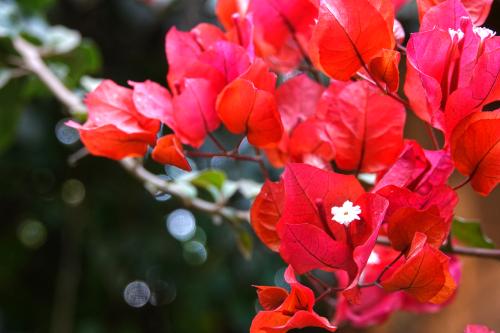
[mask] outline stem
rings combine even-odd
[[[174,184],[160,178],[145,169],[139,161],[131,158],[127,158],[119,162],[125,169],[147,186],[148,185],[154,187],[154,193],[158,190],[172,195],[182,199],[185,205],[207,213],[214,214],[232,221],[238,220],[245,221],[249,221],[249,211],[242,211],[229,207],[222,206],[197,198],[193,198],[188,196]]]
[[[406,55],[407,51],[407,48],[404,46],[398,43],[396,46],[398,51],[400,51],[400,52],[404,54],[402,55]]]
[[[210,132],[207,132],[208,136],[215,145],[223,152],[227,152],[227,151],[220,141]]]
[[[331,287],[323,291],[317,298],[316,296],[315,302],[318,302],[327,296],[335,292],[338,292],[344,290],[344,288],[341,288]]]
[[[385,267],[384,268],[373,283],[375,285],[379,285],[383,276],[398,260],[403,256],[405,251],[401,251],[397,257],[389,264]]]
[[[434,130],[430,124],[426,122],[425,121],[425,126],[428,134],[432,141],[433,145],[436,150],[439,150],[439,143],[435,134]]]
[[[453,188],[454,191],[456,191],[461,188],[468,184],[471,180],[471,177],[467,177],[466,179],[454,187]]]
[[[451,250],[444,247],[440,249],[445,253],[459,255],[469,256],[490,259],[500,260],[500,249],[489,249],[469,247],[454,245]],[[390,246],[390,242],[387,238],[383,236],[379,236],[376,243],[387,246]]]
[[[23,64],[27,70],[35,74],[47,87],[62,104],[68,107],[69,115],[81,117],[82,115],[86,115],[86,106],[81,102],[80,98],[64,86],[58,77],[54,75],[43,61],[37,48],[20,37],[16,37],[13,41],[14,48],[22,56]]]
[[[236,160],[241,160],[254,162],[259,163],[261,159],[258,157],[251,156],[245,155],[240,155],[235,153],[229,152],[205,152],[189,151],[185,151],[186,155],[190,157],[210,158],[217,157],[225,157],[230,158]]]
[[[325,290],[331,287],[325,282],[319,278],[315,276],[312,272],[308,272],[304,274],[310,281],[314,281],[315,283],[319,285]]]
[[[263,175],[265,179],[269,179],[270,177],[269,173],[266,167],[262,158],[261,152],[259,148],[255,147],[255,152],[258,159],[259,166]]]

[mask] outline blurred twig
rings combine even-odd
[[[37,47],[26,41],[22,37],[18,36],[13,41],[14,48],[15,48],[22,58],[22,64],[25,70],[27,70],[35,74],[51,91],[60,101],[63,104],[68,108],[70,115],[74,116],[78,116],[86,114],[86,109],[80,98],[64,86],[57,76],[55,76],[42,59],[39,51]]]
[[[142,164],[138,159],[128,158],[120,162],[123,167],[143,183],[148,188],[154,187],[155,190],[159,190],[163,192],[168,193],[181,199],[186,206],[194,208],[204,212],[217,215],[225,218],[231,221],[240,220],[249,221],[249,212],[237,210],[230,207],[221,206],[198,198],[193,198],[188,196],[178,187],[173,183],[164,180],[158,177],[144,168]]]
[[[121,161],[121,165],[143,183],[148,190],[152,187],[182,199],[185,205],[199,210],[208,213],[217,215],[227,219],[232,222],[249,220],[249,212],[237,210],[229,207],[222,207],[217,204],[197,198],[193,198],[188,196],[182,192],[179,187],[162,179],[145,169],[139,160],[131,159],[126,159]],[[78,96],[68,89],[50,69],[43,60],[39,51],[36,47],[20,37],[17,37],[14,41],[14,46],[22,59],[22,66],[36,75],[65,106],[67,106],[73,116],[77,116],[82,114],[86,114],[86,108]]]

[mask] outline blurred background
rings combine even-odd
[[[216,22],[213,13],[214,1],[192,0],[0,0],[0,332],[100,333],[105,332],[182,332],[211,333],[247,332],[256,310],[256,298],[252,284],[282,284],[283,265],[278,256],[265,249],[246,226],[235,231],[231,226],[201,214],[183,209],[181,203],[162,193],[153,196],[113,161],[91,157],[75,160],[75,154],[81,146],[76,133],[64,126],[64,110],[39,81],[21,70],[12,70],[12,49],[8,35],[20,31],[46,48],[51,68],[72,88],[93,86],[96,78],[110,78],[123,85],[128,80],[141,81],[148,79],[164,83],[167,69],[164,53],[164,34],[173,25],[184,31],[203,21]],[[500,331],[500,262],[468,258],[463,261],[463,280],[455,302],[440,313],[431,315],[397,313],[384,326],[365,330],[343,329],[342,332],[462,332],[466,323],[483,323]],[[487,198],[481,198],[468,187],[459,190],[461,199],[457,215],[481,219],[484,231],[496,244],[500,244],[500,190],[496,190]],[[225,170],[229,179],[238,180],[240,174],[250,178],[257,174],[254,166],[216,159],[209,165]],[[411,3],[399,15],[408,33],[418,29],[415,4]],[[430,147],[420,122],[410,115],[406,136],[420,139]],[[495,0],[486,27],[500,31],[500,2]],[[175,169],[162,170],[157,167],[154,171],[173,177],[183,176]],[[250,204],[241,194],[234,203],[242,208]],[[458,183],[462,177],[456,174],[451,183]]]

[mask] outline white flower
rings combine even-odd
[[[487,28],[481,27],[473,27],[473,31],[480,37],[481,41],[491,38],[497,34],[493,31]]]
[[[348,200],[343,203],[342,207],[338,207],[336,206],[332,207],[331,212],[333,216],[332,220],[336,222],[347,226],[355,220],[360,220],[359,214],[361,214],[361,209],[359,205],[353,206],[353,203]]]
[[[460,41],[464,38],[464,32],[460,29],[456,30],[449,28],[448,30],[452,40],[453,41],[459,42]]]

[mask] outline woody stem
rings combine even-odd
[[[490,249],[470,247],[455,245],[450,249],[445,248],[447,247],[442,247],[441,250],[446,253],[451,254],[469,256],[483,258],[491,259],[500,260],[500,249]],[[387,237],[379,236],[376,243],[383,245],[388,246],[391,244]]]

